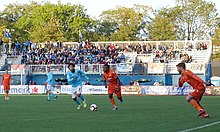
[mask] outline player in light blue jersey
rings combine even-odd
[[[50,71],[50,67],[47,67],[47,72],[48,70],[47,76],[47,78],[46,82],[43,83],[46,85],[47,95],[47,100],[50,101],[50,94],[53,96],[55,101],[57,100],[57,97],[54,93],[53,89],[53,85],[54,81],[52,72]]]
[[[67,72],[67,76],[68,84],[71,85],[72,85],[72,92],[71,90],[72,99],[76,102],[78,106],[77,109],[81,109],[82,106],[81,105],[78,99],[76,98],[79,97],[83,102],[83,106],[85,107],[87,106],[86,101],[81,93],[82,91],[82,79],[83,77],[88,80],[89,79],[83,71],[76,69],[75,68],[75,64],[71,63],[68,66],[69,70]]]

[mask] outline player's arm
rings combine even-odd
[[[81,74],[81,76],[87,79],[88,81],[89,79],[89,77],[84,73],[86,72],[84,72],[80,70],[81,71],[77,71]]]
[[[3,85],[4,79],[4,74],[2,77],[1,85]]]
[[[67,72],[67,79],[68,83],[70,83],[74,80],[73,79],[70,73]]]
[[[105,88],[107,88],[107,84],[106,80],[107,80],[105,76],[103,77],[103,81]]]
[[[192,78],[197,81],[204,84],[208,84],[206,82],[199,77],[193,73],[188,71],[186,74],[187,76]]]
[[[51,81],[53,77],[51,73],[48,75],[48,80],[47,78],[46,83],[47,83]]]
[[[116,86],[116,90],[119,91],[120,91],[120,81],[117,74],[114,72],[113,71],[113,76],[115,80],[116,78],[117,85]]]
[[[179,77],[178,83],[179,87],[182,87],[185,82],[183,78],[181,77],[183,76]]]
[[[10,74],[10,80],[9,78],[11,84],[12,80],[12,76]]]

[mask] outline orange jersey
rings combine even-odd
[[[10,84],[12,80],[11,75],[9,74],[3,74],[2,77],[2,81],[4,85],[10,85]]]
[[[116,71],[111,70],[110,69],[108,73],[104,73],[104,81],[108,80],[109,84],[107,85],[112,86],[116,86],[117,84],[117,79],[118,75],[114,72]]]
[[[185,70],[183,74],[181,76],[179,80],[179,86],[182,87],[185,82],[186,82],[192,86],[194,88],[192,89],[196,89],[200,90],[205,89],[204,85],[204,81],[200,78],[194,74],[194,73],[189,70]]]

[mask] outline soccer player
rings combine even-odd
[[[119,79],[117,74],[116,74],[114,70],[111,70],[109,65],[107,64],[105,64],[103,68],[104,74],[104,82],[105,88],[107,88],[107,84],[106,82],[108,79],[108,94],[110,101],[111,102],[113,106],[113,110],[117,110],[118,109],[115,102],[113,97],[113,93],[115,93],[120,102],[122,103],[123,101],[121,94],[121,83]]]
[[[79,97],[83,102],[83,106],[85,107],[87,106],[86,101],[81,93],[82,93],[82,79],[83,77],[87,79],[88,81],[89,79],[83,71],[76,69],[75,68],[75,64],[71,63],[69,63],[68,68],[69,70],[67,72],[67,78],[68,84],[72,85],[72,90],[71,92],[72,98],[76,103],[78,105],[77,109],[81,109],[82,107],[78,99],[76,98]]]
[[[52,87],[54,80],[53,79],[53,75],[51,71],[50,72],[50,67],[47,67],[47,72],[48,70],[47,76],[47,78],[46,82],[43,83],[46,85],[47,95],[47,100],[50,101],[50,95],[52,95],[53,96],[55,101],[56,101],[58,97],[54,94],[53,89],[53,85]]]
[[[5,100],[9,100],[9,96],[8,96],[10,88],[10,83],[12,82],[12,78],[10,74],[9,75],[8,70],[5,70],[5,74],[2,75],[2,79],[1,86],[3,83],[4,87],[4,90],[6,94],[5,99]]]
[[[202,118],[208,118],[209,116],[207,112],[205,111],[200,103],[201,100],[205,91],[205,87],[204,84],[208,85],[210,83],[204,82],[204,81],[189,70],[186,70],[186,66],[185,63],[180,63],[176,65],[177,69],[177,70],[181,75],[181,77],[179,79],[179,87],[182,87],[185,82],[186,82],[192,86],[194,90],[195,91],[188,93],[190,94],[186,96],[186,100],[199,111],[198,116]]]

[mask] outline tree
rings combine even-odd
[[[217,25],[214,32],[214,35],[212,40],[212,44],[215,46],[220,46],[220,18],[217,18]]]
[[[215,4],[211,2],[209,2],[202,0],[176,0],[177,5],[173,8],[173,12],[175,13],[175,24],[178,28],[178,32],[177,36],[181,39],[193,40],[196,39],[204,39],[208,37],[207,34],[214,28],[216,21],[217,14],[216,11]]]
[[[79,39],[79,28],[82,32],[82,34],[85,34],[88,25],[90,24],[91,20],[87,14],[86,15],[86,11],[83,6],[79,5],[62,4],[60,3],[56,4],[52,4],[48,2],[45,3],[32,5],[28,5],[25,9],[23,16],[19,18],[15,25],[16,27],[17,28],[24,31],[28,34],[30,39],[41,42],[48,41],[54,41],[58,40],[63,41],[78,41]]]
[[[101,17],[101,23],[106,24],[108,24],[105,22],[107,22],[111,23],[114,27],[113,28],[115,31],[111,33],[111,40],[122,41],[138,40],[138,37],[139,31],[142,25],[144,15],[147,13],[143,13],[139,11],[147,11],[151,8],[147,6],[134,5],[134,7],[133,8],[119,7],[118,7],[115,9],[104,11],[102,12]],[[143,10],[144,9],[146,10]]]
[[[176,35],[176,30],[174,18],[172,15],[172,10],[171,10],[168,8],[163,8],[157,11],[156,10],[155,16],[150,23],[147,29],[150,35],[150,39],[154,41],[171,40],[176,40],[177,36]]]

